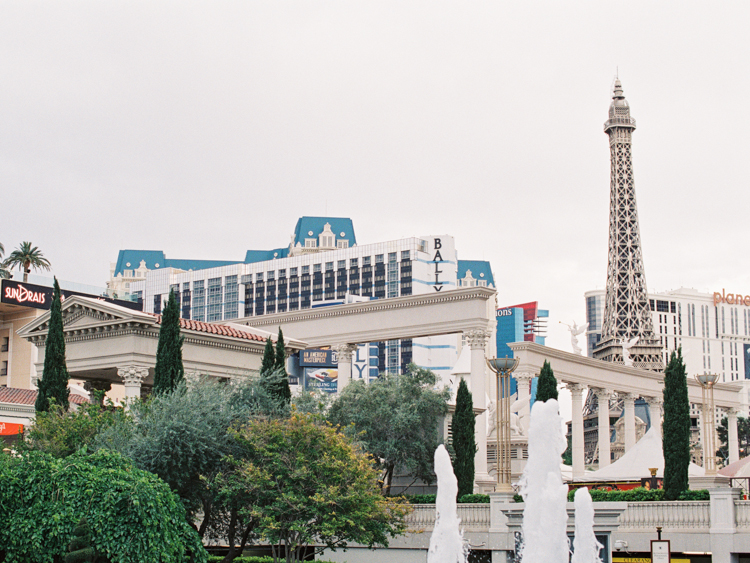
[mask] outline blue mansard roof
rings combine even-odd
[[[466,275],[467,271],[470,270],[474,279],[480,280],[487,280],[488,285],[496,287],[490,264],[488,261],[465,260],[458,260],[457,269],[457,279],[463,279]]]
[[[244,263],[248,264],[253,263],[268,261],[275,259],[286,258],[289,254],[289,249],[287,246],[286,248],[282,248],[270,250],[248,250],[246,253]]]
[[[326,223],[331,224],[331,231],[335,234],[337,241],[339,238],[348,240],[350,247],[356,245],[356,238],[354,232],[353,223],[350,218],[322,217],[307,217],[305,216],[298,219],[294,233],[294,246],[298,243],[304,247],[306,238],[317,238],[324,229]]]
[[[141,261],[145,261],[146,267],[150,270],[172,267],[184,270],[197,270],[223,266],[240,263],[239,261],[202,260],[180,259],[167,259],[163,251],[157,250],[141,250],[127,249],[119,251],[118,258],[115,269],[115,275],[124,273],[124,270],[134,270],[139,268]]]

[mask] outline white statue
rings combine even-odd
[[[586,331],[588,327],[588,322],[579,328],[574,320],[573,326],[567,324],[560,321],[560,324],[567,326],[571,335],[571,342],[573,350],[575,354],[582,355],[582,348],[578,344],[578,336],[582,334]]]
[[[510,424],[511,436],[524,436],[525,434],[522,418],[524,415],[528,416],[528,401],[515,401],[511,407],[510,420]],[[496,408],[495,401],[490,401],[488,405],[487,434],[487,439],[495,439],[496,433],[496,420],[495,416]],[[523,403],[527,405],[523,410]],[[520,410],[521,414],[516,414]]]
[[[623,360],[625,366],[632,366],[633,362],[630,355],[630,349],[636,344],[640,337],[636,337],[626,342],[625,340],[621,340]]]

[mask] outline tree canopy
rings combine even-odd
[[[690,406],[688,394],[685,365],[681,353],[681,348],[676,352],[672,352],[669,363],[664,372],[664,411],[663,436],[668,438],[662,440],[665,466],[664,471],[664,481],[665,499],[670,500],[677,500],[682,492],[689,489],[688,470],[690,462]]]
[[[170,295],[162,316],[157,349],[156,364],[154,372],[154,379],[153,394],[158,394],[173,391],[184,378],[184,370],[182,358],[182,347],[184,339],[180,334],[180,314],[174,291],[170,289]]]
[[[286,366],[286,356],[285,345],[282,330],[279,328],[275,351],[271,344],[271,338],[267,339],[260,372],[261,380],[266,387],[269,394],[276,397],[281,401],[289,405],[291,400],[291,393]]]
[[[738,438],[738,442],[740,458],[745,457],[750,454],[750,418],[737,416]],[[728,417],[723,417],[720,424],[717,428],[717,432],[720,445],[717,455],[723,459],[728,461]]]
[[[251,419],[245,427],[230,432],[242,451],[237,456],[228,460],[232,468],[217,478],[216,485],[224,495],[241,500],[240,514],[255,520],[257,533],[272,545],[274,561],[284,560],[288,563],[301,561],[305,553],[305,547],[315,543],[333,549],[355,542],[369,546],[388,546],[388,538],[404,532],[408,506],[394,499],[383,497],[379,492],[377,481],[378,473],[367,456],[357,450],[350,439],[329,426],[317,424],[314,418],[300,414],[294,414],[288,419]]]
[[[438,423],[447,413],[447,401],[451,395],[449,389],[434,390],[437,381],[436,374],[410,363],[406,374],[382,374],[380,378],[366,385],[361,381],[353,381],[341,392],[331,407],[328,414],[330,422],[350,429],[362,442],[366,450],[373,455],[382,471],[383,491],[389,495],[395,467],[403,468],[409,474],[428,483],[433,481],[433,453],[441,441]]]
[[[66,367],[64,334],[61,307],[61,294],[59,285],[55,276],[48,332],[45,344],[45,353],[43,373],[38,383],[38,392],[35,404],[35,411],[42,412],[49,410],[51,398],[66,411],[69,406],[69,391],[68,387],[69,375]]]
[[[0,529],[0,556],[4,553],[6,562],[49,562],[62,559],[75,535],[74,530],[84,516],[90,529],[90,546],[113,563],[145,562],[162,563],[184,563],[186,555],[192,554],[195,562],[206,563],[207,555],[196,532],[188,523],[182,505],[166,484],[153,474],[135,468],[130,461],[113,452],[102,451],[92,455],[77,453],[61,460],[40,452],[28,452],[19,457],[0,455],[0,504],[3,508],[3,525]]]

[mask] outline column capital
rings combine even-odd
[[[731,407],[726,409],[727,415],[728,418],[732,417],[736,418],[741,412],[742,411],[738,408],[734,407]]]
[[[565,383],[565,387],[573,394],[577,394],[580,397],[585,389],[586,389],[586,385],[579,383]]]
[[[123,381],[126,387],[129,386],[140,386],[148,375],[148,367],[131,365],[118,368],[118,375]]]
[[[520,382],[526,383],[530,382],[535,377],[535,374],[528,372],[513,372],[512,377],[516,379],[517,382],[522,383]]]
[[[650,407],[654,407],[659,406],[660,408],[663,403],[663,398],[661,397],[649,397],[648,396],[644,397],[644,399],[649,406]]]
[[[357,344],[341,344],[333,347],[333,349],[336,353],[339,362],[343,361],[351,364],[352,357],[357,348]]]
[[[608,400],[612,397],[613,393],[612,389],[602,388],[592,388],[592,390],[596,396],[599,401],[604,400],[604,399]]]
[[[618,393],[619,397],[624,401],[622,402],[633,403],[639,396],[639,394],[635,393],[623,392],[622,393]]]
[[[465,338],[471,349],[480,349],[484,350],[488,339],[492,335],[489,331],[481,329],[475,329],[471,330],[464,331]]]

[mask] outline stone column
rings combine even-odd
[[[609,403],[612,391],[608,389],[596,389],[595,392],[598,402],[598,436],[599,458],[599,469],[608,466],[611,462],[611,451],[610,442],[611,438],[610,417],[610,408]]]
[[[624,408],[624,450],[626,454],[636,443],[635,407],[634,405],[637,395],[631,393],[622,395]]]
[[[128,403],[141,398],[141,385],[148,375],[148,368],[141,366],[131,365],[118,368],[118,376],[123,380],[125,388],[125,401]]]
[[[99,402],[100,405],[103,404],[104,396],[107,392],[111,390],[111,382],[102,380],[88,380],[84,382],[84,388],[90,395],[90,399],[93,403],[94,395],[93,391],[104,391]]]
[[[572,399],[572,422],[571,427],[572,435],[571,439],[572,461],[572,475],[573,479],[579,478],[583,477],[585,465],[584,462],[584,439],[583,416],[583,393],[585,386],[578,383],[567,383],[566,386],[571,393]]]
[[[480,492],[488,492],[494,489],[495,481],[488,475],[487,454],[487,412],[486,395],[488,388],[486,374],[486,367],[485,348],[487,340],[490,334],[487,330],[468,330],[464,334],[471,351],[470,365],[471,375],[471,389],[474,408],[482,409],[482,413],[476,418],[475,435],[477,450],[475,457],[475,488]]]
[[[356,345],[350,344],[342,344],[333,348],[337,355],[338,366],[337,393],[342,392],[345,387],[350,383],[352,374],[352,359],[353,353],[356,349]]]
[[[739,460],[739,452],[738,431],[737,420],[738,410],[735,408],[729,408],[727,411],[728,439],[728,458],[729,464]]]
[[[534,377],[533,373],[518,372],[512,374],[517,383],[517,401],[524,401],[524,405],[518,410],[519,422],[525,435],[528,436],[530,397],[530,388],[531,382]]]
[[[651,421],[651,428],[655,427],[660,437],[661,435],[661,412],[663,400],[662,397],[645,397],[647,403],[649,408],[649,412]]]

